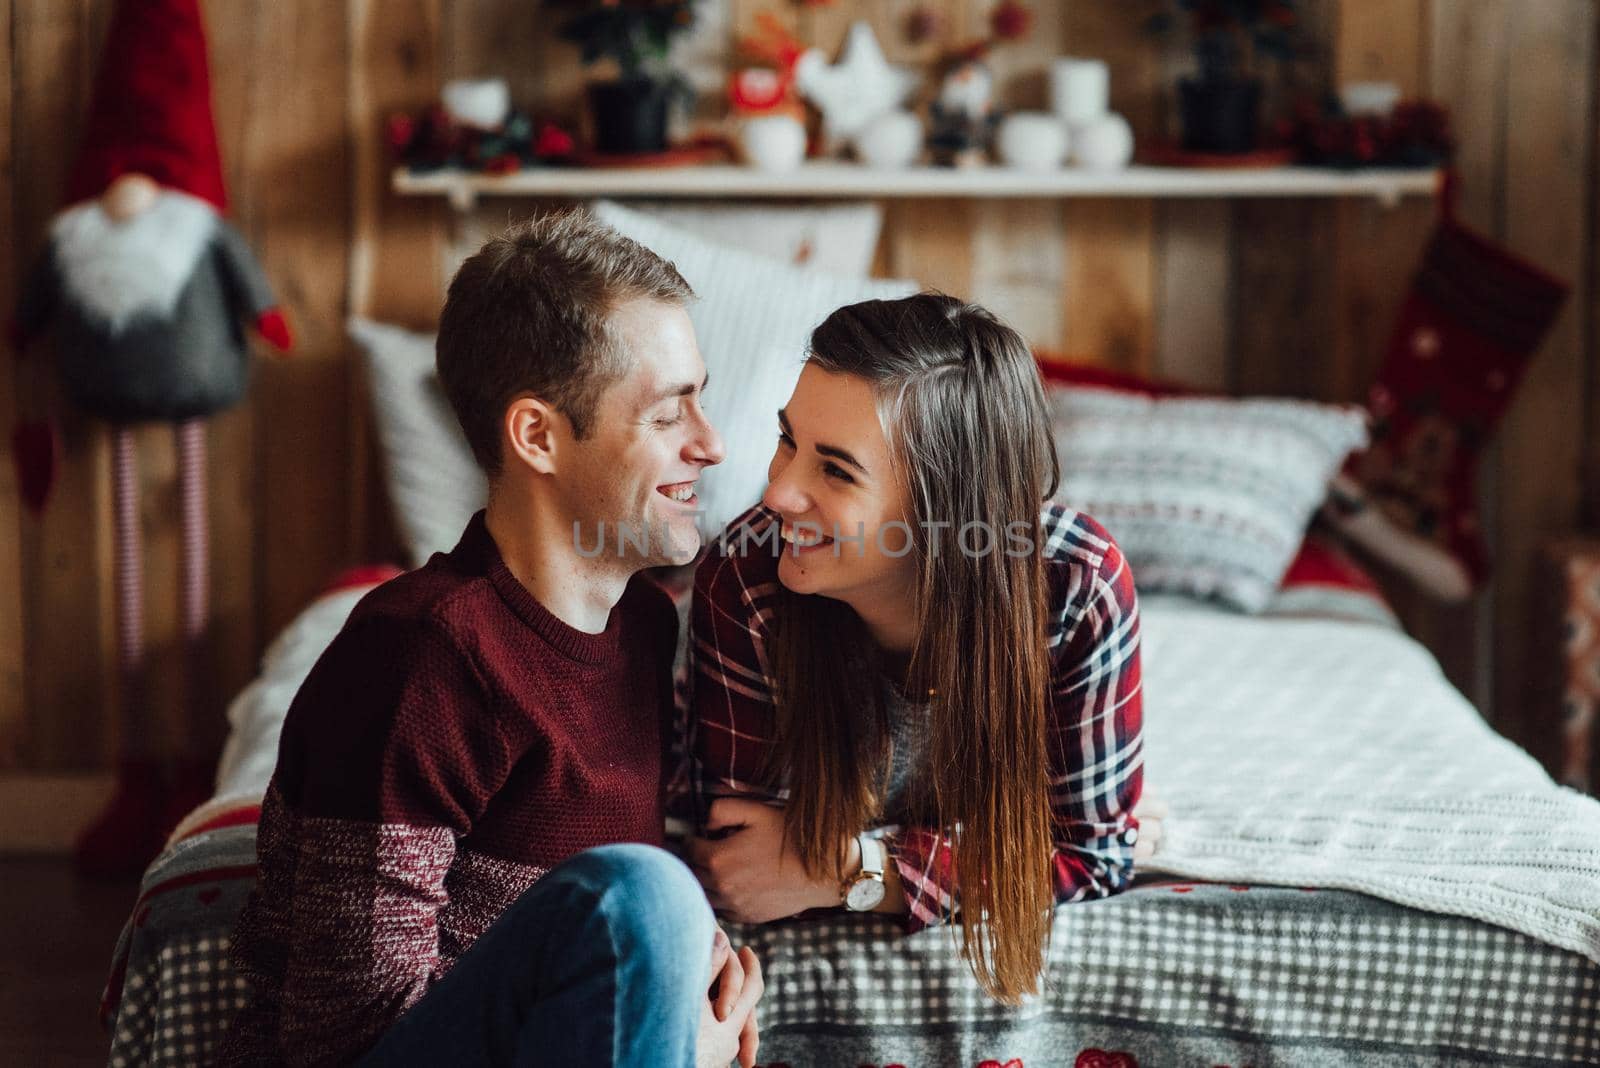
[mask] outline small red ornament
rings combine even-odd
[[[1026,36],[1031,30],[1033,16],[1031,10],[1019,0],[1004,0],[994,10],[991,17],[991,26],[995,37],[1001,40],[1017,40]]]
[[[533,154],[539,159],[557,159],[569,156],[575,151],[575,141],[572,135],[554,123],[547,122],[541,126],[533,147]]]
[[[410,143],[416,132],[416,122],[409,114],[397,113],[390,116],[386,124],[386,139],[391,149],[398,153]]]

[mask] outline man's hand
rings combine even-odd
[[[1168,814],[1168,804],[1146,786],[1132,813],[1139,821],[1138,836],[1134,849],[1134,859],[1135,865],[1152,857],[1163,835],[1162,821]]]
[[[759,1042],[758,1022],[755,1008],[765,988],[758,959],[748,946],[734,953],[725,933],[718,927],[711,962],[712,985],[703,1008],[696,1050],[696,1068],[725,1068],[737,1055],[741,1068],[754,1068]]]
[[[706,829],[725,833],[725,838],[691,838],[688,848],[690,863],[715,910],[739,922],[766,923],[811,909],[840,905],[840,880],[811,878],[784,836],[784,811],[759,802],[726,798],[712,802]]]

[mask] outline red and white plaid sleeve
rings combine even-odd
[[[787,799],[787,790],[763,781],[775,735],[774,683],[767,652],[768,626],[780,594],[774,561],[763,547],[740,546],[734,539],[748,531],[757,537],[777,534],[772,514],[757,508],[736,522],[697,569],[691,610],[688,671],[691,691],[686,740],[697,823],[703,827],[710,802],[718,797],[739,796],[777,803]]]

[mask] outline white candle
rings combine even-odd
[[[1062,57],[1051,62],[1050,81],[1052,111],[1065,123],[1069,125],[1091,121],[1105,114],[1109,103],[1109,72],[1107,64],[1100,60],[1071,57]]]

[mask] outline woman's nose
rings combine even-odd
[[[799,517],[811,509],[811,500],[791,475],[793,465],[788,465],[771,479],[762,498],[762,505],[787,517]]]

